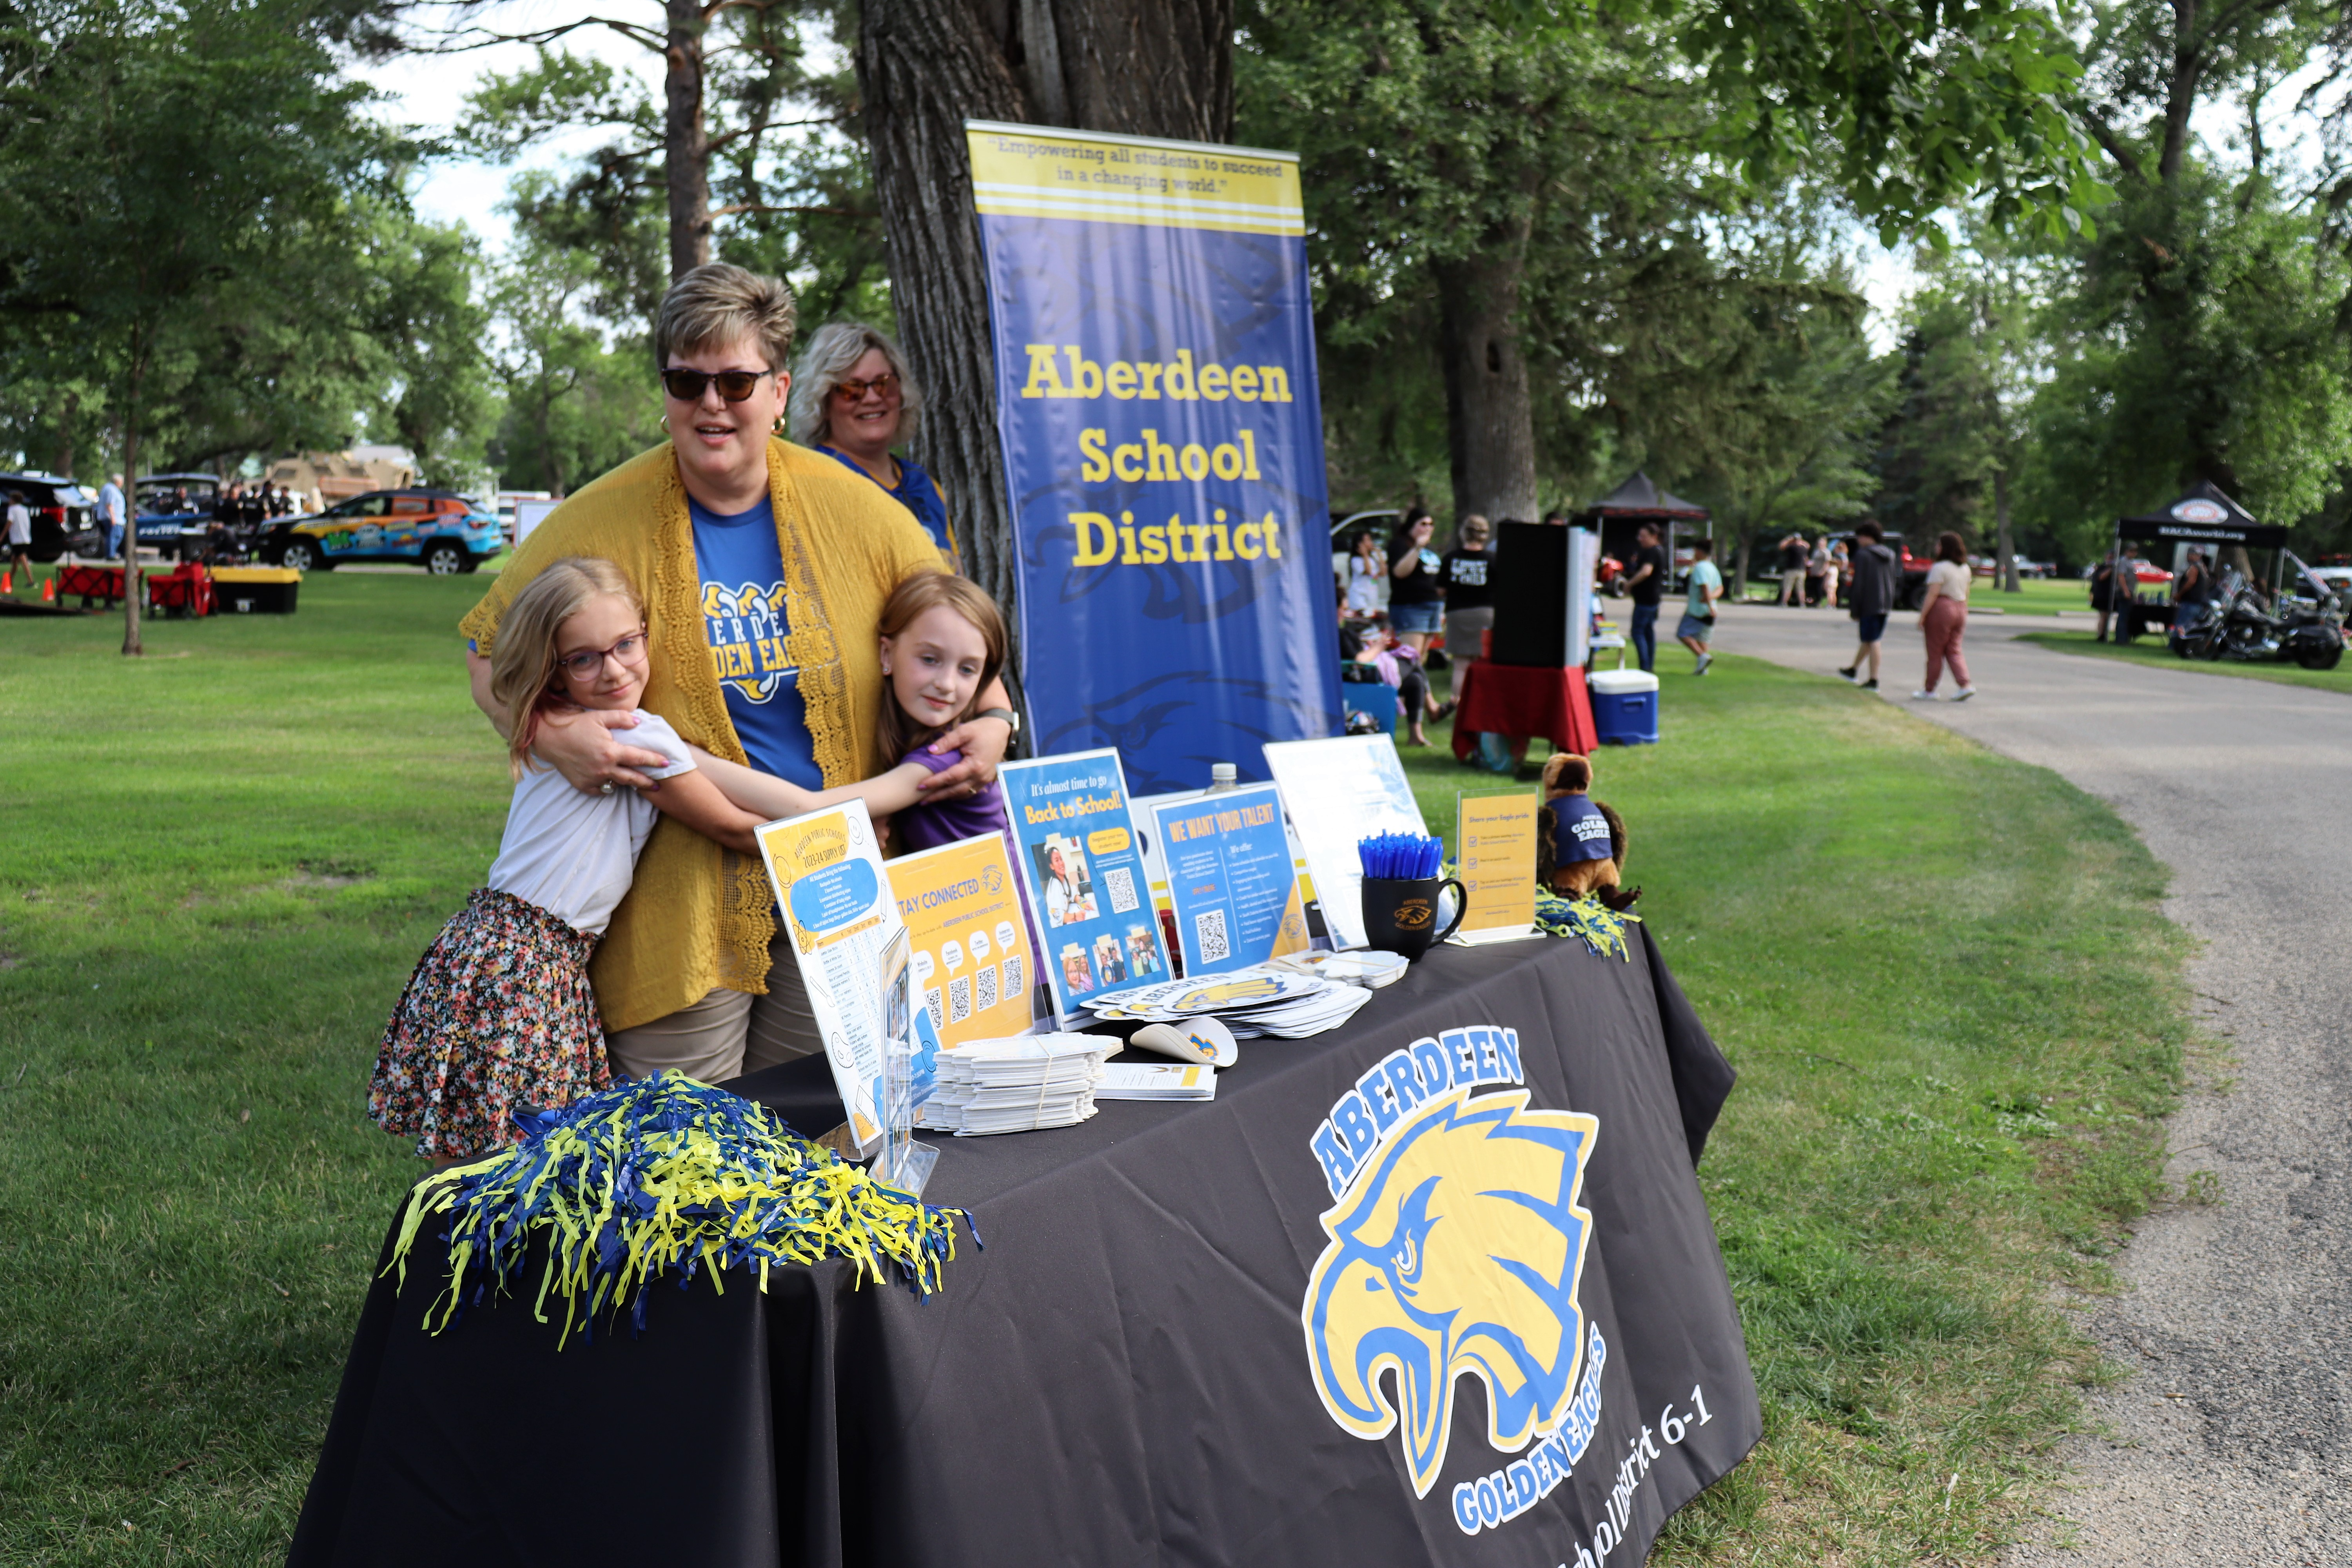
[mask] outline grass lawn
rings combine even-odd
[[[2076,578],[2021,579],[2019,592],[2013,595],[1999,590],[1989,578],[1978,578],[1971,590],[1970,607],[1974,610],[1995,608],[2012,614],[2051,615],[2063,610],[2089,614],[2088,582]],[[1778,583],[1769,586],[1760,581],[1750,584],[1748,602],[1769,603],[1778,599]]]
[[[1765,1401],[1766,1438],[1755,1457],[1671,1525],[1654,1563],[1910,1563],[1985,1559],[2024,1519],[2051,1441],[2075,1419],[2081,1388],[2100,1374],[2094,1353],[2047,1293],[2053,1281],[2098,1288],[2123,1226],[2158,1200],[2159,1114],[2172,1106],[2185,1043],[2184,936],[2155,912],[2165,873],[2112,813],[2051,773],[2011,762],[1850,688],[1729,655],[1703,678],[1663,676],[1661,744],[1601,751],[1594,792],[1628,820],[1628,877],[1685,991],[1741,1075],[1701,1166]],[[1513,787],[1454,763],[1441,727],[1429,752],[1404,752],[1427,821],[1450,836],[1456,794]]]
[[[281,1559],[383,1229],[417,1164],[363,1119],[363,1085],[383,1017],[423,946],[489,862],[508,793],[498,747],[467,702],[452,626],[484,580],[341,574],[309,578],[299,616],[150,624],[148,659],[121,661],[115,619],[0,620],[0,1563],[250,1564]],[[1703,1171],[1768,1401],[1765,1447],[1671,1530],[1662,1562],[1906,1563],[1981,1558],[2021,1517],[2039,1456],[2071,1419],[2092,1356],[2047,1295],[2053,1280],[2095,1283],[2121,1225],[2158,1195],[2154,1116],[2171,1104],[2184,1038],[2179,936],[2154,913],[2161,873],[2111,814],[2049,775],[2003,761],[1851,689],[1727,657],[1706,679],[1667,679],[1664,745],[1602,754],[1599,794],[1626,813],[1644,912],[1742,1076]],[[1453,764],[1444,725],[1408,763],[1433,825],[1450,825],[1454,792],[1509,786]]]
[[[2243,678],[2352,693],[2352,658],[2326,671],[2307,670],[2293,664],[2253,664],[2228,661],[2183,660],[2170,652],[2161,637],[2145,637],[2122,645],[2096,642],[2088,629],[2081,632],[2032,632],[2016,638],[2062,652],[2122,660],[2203,674]]]

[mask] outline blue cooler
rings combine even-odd
[[[1654,674],[1635,669],[1616,669],[1590,674],[1586,679],[1600,743],[1632,744],[1656,743],[1658,740],[1658,680]]]

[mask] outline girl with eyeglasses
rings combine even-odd
[[[570,557],[545,568],[508,606],[491,663],[492,690],[513,720],[508,749],[516,786],[499,850],[482,886],[444,927],[417,965],[384,1031],[370,1088],[370,1115],[389,1132],[415,1139],[416,1152],[443,1167],[483,1155],[517,1140],[516,1109],[555,1109],[609,1083],[605,1037],[587,964],[630,885],[659,812],[744,850],[761,818],[735,807],[696,768],[689,748],[667,721],[639,707],[650,670],[645,606],[625,573],[608,560]],[[660,765],[642,767],[655,786],[582,792],[533,755],[532,746],[549,722],[585,711],[629,715],[628,743],[662,757]]]

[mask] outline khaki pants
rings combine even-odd
[[[608,1054],[615,1075],[643,1079],[671,1068],[702,1082],[715,1083],[821,1051],[822,1042],[787,936],[780,931],[770,945],[769,994],[757,996],[721,988],[673,1015],[606,1036]]]

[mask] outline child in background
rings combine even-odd
[[[990,833],[1004,835],[1011,853],[1013,847],[1001,785],[994,782],[962,800],[926,800],[916,787],[924,780],[958,763],[960,752],[929,751],[937,736],[976,714],[979,700],[1003,667],[1008,638],[1001,612],[985,592],[961,577],[925,571],[904,580],[886,603],[879,617],[880,661],[886,688],[878,724],[882,753],[899,763],[873,779],[814,793],[695,750],[693,758],[730,799],[772,817],[795,816],[853,798],[863,799],[877,820],[887,817],[895,854],[927,849]]]
[[[636,707],[648,675],[644,605],[621,568],[599,558],[572,558],[552,563],[514,598],[491,656],[491,692],[508,718],[510,773],[517,782],[499,851],[482,886],[435,939],[415,971],[384,1031],[370,1088],[370,1115],[389,1132],[416,1139],[416,1152],[443,1167],[481,1156],[517,1140],[513,1110],[556,1109],[610,1082],[601,1017],[587,975],[588,960],[628,888],[659,808],[714,837],[747,844],[759,819],[732,806],[698,773],[687,746],[667,721]],[[541,715],[563,709],[635,712],[626,741],[672,759],[650,775],[666,782],[651,800],[633,789],[586,795],[530,754]]]

